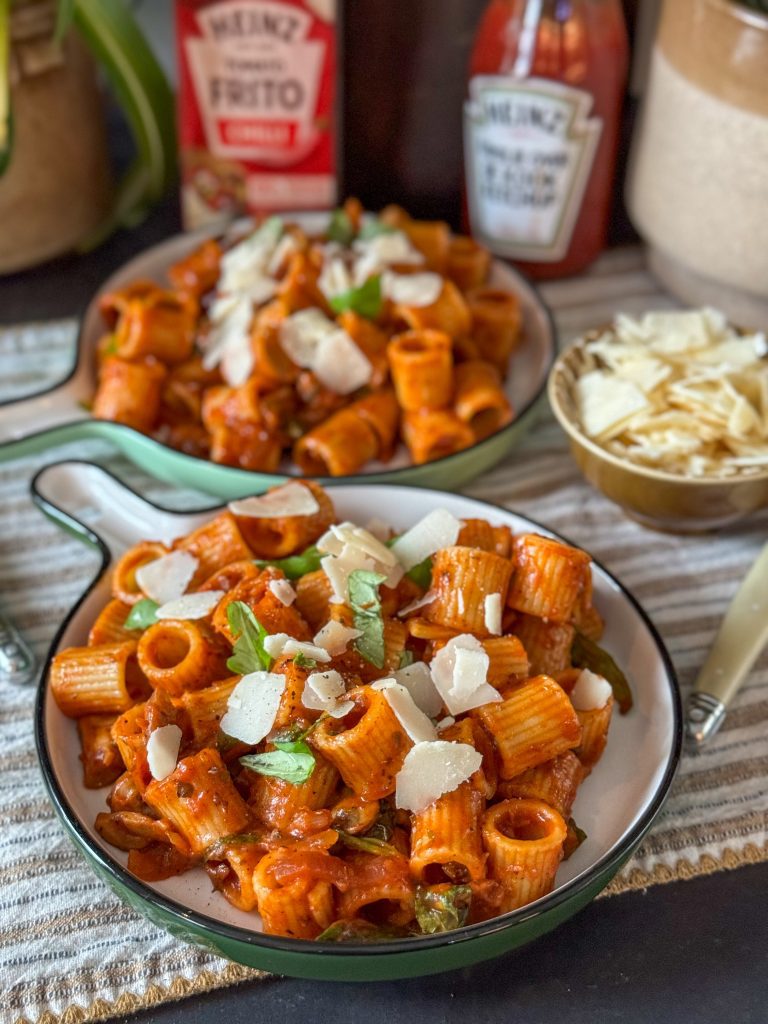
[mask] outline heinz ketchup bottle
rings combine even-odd
[[[628,46],[620,0],[491,0],[478,28],[470,61],[468,98],[465,104],[464,141],[467,204],[471,233],[495,254],[513,260],[534,277],[551,278],[576,273],[595,259],[604,246],[610,205],[621,104],[628,63]]]

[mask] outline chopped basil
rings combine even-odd
[[[124,622],[124,628],[131,630],[136,629],[144,630],[157,622],[156,612],[159,607],[158,603],[148,598],[143,598],[133,605],[130,612]]]
[[[272,566],[280,569],[289,580],[295,580],[308,573],[320,569],[320,559],[325,556],[313,545],[296,555],[277,560],[255,560],[255,564],[261,568]]]
[[[316,941],[323,941],[345,943],[370,943],[406,937],[407,931],[391,926],[379,926],[362,919],[352,919],[350,920],[340,920],[332,924],[317,937]]]
[[[385,234],[390,234],[395,233],[397,229],[386,223],[378,219],[370,219],[363,223],[358,233],[357,237],[361,240],[367,240]]]
[[[577,630],[572,644],[571,655],[572,664],[579,668],[585,668],[605,678],[610,684],[621,714],[627,713],[633,705],[633,699],[627,678],[611,656],[596,643]]]
[[[243,602],[235,601],[228,606],[227,615],[229,626],[236,639],[233,648],[233,653],[227,662],[228,669],[235,674],[245,675],[254,671],[269,670],[272,660],[264,648],[264,641],[268,634],[256,618],[251,608]]]
[[[400,654],[398,670],[408,667],[414,663],[414,655],[411,651],[404,649]]]
[[[376,821],[365,834],[366,837],[387,842],[391,839],[394,833],[395,816],[392,806],[389,802],[382,800],[380,803],[380,812]]]
[[[329,241],[333,241],[345,246],[350,245],[355,236],[355,230],[351,220],[345,210],[341,208],[337,208],[332,212],[326,234]]]
[[[112,334],[101,350],[101,355],[113,355],[118,353],[118,347],[117,338],[115,334]]]
[[[417,887],[415,899],[415,915],[422,932],[428,934],[451,931],[462,926],[466,922],[471,902],[472,893],[470,885],[459,885],[448,887]]]
[[[339,841],[349,848],[381,856],[399,856],[400,854],[396,847],[381,839],[368,835],[358,836],[342,831],[338,831]]]
[[[306,782],[311,776],[315,768],[316,760],[314,755],[303,739],[289,741],[275,741],[276,750],[261,754],[242,756],[239,760],[243,766],[260,774],[279,778],[296,785]]]
[[[407,577],[419,586],[426,590],[430,588],[432,577],[432,559],[429,555],[426,559],[411,568],[406,574]]]
[[[295,656],[293,660],[294,664],[298,667],[310,670],[314,670],[317,666],[317,662],[314,660],[306,656],[303,652],[299,651]]]
[[[563,859],[567,860],[579,847],[587,838],[587,835],[576,823],[572,817],[567,820],[567,832],[563,850]]]
[[[211,846],[207,848],[203,855],[204,862],[221,859],[226,856],[228,848],[233,847],[254,845],[263,843],[265,836],[261,833],[242,833],[238,834],[229,835],[215,841]]]
[[[353,627],[363,633],[354,642],[356,648],[362,657],[379,669],[383,668],[385,659],[384,626],[378,587],[387,578],[379,573],[357,569],[348,576],[348,589],[350,605],[353,615]]]
[[[380,275],[372,275],[364,283],[333,296],[329,300],[329,304],[334,312],[338,314],[350,310],[369,319],[377,318],[382,306],[382,296]]]

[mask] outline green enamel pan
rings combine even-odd
[[[95,390],[95,347],[104,329],[95,297],[87,308],[79,332],[75,365],[63,383],[21,400],[0,403],[0,462],[45,451],[63,443],[99,437],[110,442],[145,471],[165,481],[198,489],[224,499],[257,493],[284,481],[290,471],[287,464],[285,473],[258,473],[221,465],[173,449],[129,427],[92,418],[86,410]],[[506,388],[516,414],[512,423],[471,448],[420,466],[410,464],[403,447],[388,464],[372,463],[353,478],[336,478],[339,483],[364,478],[367,482],[430,486],[453,491],[502,460],[534,424],[537,411],[545,402],[547,376],[555,357],[556,339],[552,316],[534,286],[508,264],[494,263],[490,284],[515,292],[521,299],[525,338],[514,357]],[[192,251],[205,236],[199,233],[175,236],[132,259],[106,281],[103,291],[112,290],[142,277],[163,282],[166,268]],[[324,230],[328,214],[302,214],[293,218],[312,233]],[[319,477],[321,483],[333,482]]]

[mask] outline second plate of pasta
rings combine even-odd
[[[680,749],[679,694],[667,653],[642,609],[605,569],[534,521],[468,498],[412,488],[289,484],[262,498],[184,514],[157,508],[88,463],[65,463],[42,470],[33,486],[35,500],[52,518],[101,549],[102,571],[60,629],[47,665],[37,711],[37,742],[48,791],[71,836],[100,874],[132,905],[174,932],[246,964],[299,976],[359,980],[431,973],[486,959],[530,940],[574,913],[606,885],[648,830],[670,786]]]

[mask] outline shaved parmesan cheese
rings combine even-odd
[[[176,724],[169,724],[153,730],[149,736],[146,748],[147,763],[152,777],[156,780],[163,780],[175,770],[182,737],[182,730]]]
[[[228,508],[234,515],[251,518],[276,518],[313,515],[319,511],[319,504],[310,489],[300,482],[289,482],[264,494],[230,502]]]
[[[177,550],[141,566],[136,570],[135,577],[138,584],[145,595],[162,605],[174,600],[184,594],[198,566],[198,559],[186,551]]]
[[[225,594],[223,590],[211,590],[184,595],[171,601],[167,602],[158,608],[155,614],[157,619],[171,619],[194,620],[206,617],[216,606]]]
[[[307,678],[301,699],[302,704],[307,708],[312,710],[327,711],[336,707],[339,698],[345,694],[346,690],[343,678],[335,669],[320,673],[316,672],[312,673]]]
[[[391,548],[406,571],[412,568],[442,548],[451,546],[455,544],[461,528],[461,522],[445,509],[434,509],[396,540]]]
[[[324,649],[333,657],[345,652],[350,641],[362,635],[362,631],[346,626],[334,620],[330,620],[315,636],[312,641],[315,645]]]
[[[412,601],[397,612],[398,617],[403,617],[433,602],[436,596],[435,591],[431,590],[426,592],[423,596]]]
[[[398,231],[381,233],[369,239],[357,239],[353,244],[353,248],[358,255],[354,269],[354,280],[357,285],[364,283],[369,277],[381,273],[394,264],[423,264],[424,256],[413,246],[405,233]]]
[[[441,796],[456,789],[473,775],[482,765],[482,755],[470,745],[438,740],[417,743],[407,754],[402,767],[396,778],[396,806],[419,814]]]
[[[306,657],[321,662],[330,662],[331,657],[327,651],[311,643],[299,641],[284,633],[278,633],[265,637],[264,642],[264,647],[267,653],[273,658],[277,658],[284,654],[292,656],[300,653]]]
[[[296,599],[296,592],[288,580],[282,579],[271,580],[268,585],[269,590],[283,605],[290,606]]]
[[[442,699],[436,688],[428,665],[423,662],[416,662],[393,673],[394,679],[408,690],[416,705],[430,718],[436,717],[442,709]]]
[[[502,699],[497,690],[486,681],[490,659],[479,641],[471,634],[462,634],[453,638],[433,657],[430,667],[433,681],[447,708],[453,716],[477,707]]]
[[[581,421],[585,432],[589,437],[604,440],[619,434],[634,415],[649,408],[649,402],[641,390],[632,382],[616,377],[608,378],[600,371],[591,371],[576,380],[576,395]]]
[[[456,719],[453,716],[447,715],[437,722],[436,728],[441,732],[446,729],[455,724]]]
[[[345,544],[350,544],[360,549],[382,565],[391,566],[397,565],[397,557],[386,545],[366,529],[349,522],[331,525],[329,529],[317,542],[318,549],[333,554],[339,554]]]
[[[486,595],[484,602],[484,617],[486,629],[493,635],[501,635],[502,631],[502,617],[501,594],[499,593]]]
[[[250,300],[233,296],[226,296],[217,300],[211,308],[210,318],[212,326],[202,345],[203,351],[202,365],[209,371],[219,365],[228,354],[250,352],[250,326],[253,315],[253,305]]]
[[[376,568],[372,559],[365,557],[359,549],[353,549],[347,544],[339,556],[328,555],[320,561],[321,567],[325,573],[331,585],[332,591],[330,598],[331,603],[346,603],[348,599],[348,579],[350,574],[357,569],[372,571]]]
[[[439,297],[443,289],[444,279],[438,274],[430,272],[410,274],[399,274],[389,271],[382,276],[382,286],[383,294],[393,302],[401,305],[413,307],[424,307],[432,305]]]
[[[384,679],[372,684],[373,688],[382,691],[384,696],[407,735],[415,743],[425,742],[438,739],[435,727],[426,715],[417,706],[408,690],[393,679]]]
[[[338,256],[334,256],[325,261],[317,282],[318,286],[324,295],[329,300],[336,296],[353,289],[353,281],[343,259]]]
[[[328,710],[329,715],[334,718],[341,718],[347,715],[355,706],[354,702],[349,700],[338,703],[335,707]]]
[[[265,271],[283,233],[283,225],[281,219],[272,217],[268,219],[249,235],[223,253],[221,260],[218,290],[227,293],[245,293],[257,283],[265,279]],[[275,281],[270,282],[275,289]]]
[[[347,602],[347,586],[349,574],[358,569],[380,572],[385,578],[385,586],[396,587],[405,572],[395,555],[370,532],[349,522],[334,525],[316,542],[319,550],[328,552],[328,557],[321,559],[321,565],[332,585],[332,602]]]
[[[604,707],[612,695],[612,688],[605,678],[584,668],[579,675],[570,695],[570,699],[574,709],[583,711],[596,710]]]
[[[280,344],[291,360],[299,366],[312,370],[323,385],[338,394],[349,394],[370,381],[372,373],[371,363],[349,335],[333,321],[329,320],[319,309],[309,308],[293,313],[282,321],[280,328]]]
[[[243,676],[234,689],[227,702],[227,710],[220,724],[221,729],[226,735],[251,745],[259,743],[272,729],[287,681],[286,675],[261,671],[257,671]]]
[[[347,332],[340,328],[323,336],[315,353],[311,368],[321,383],[336,394],[343,395],[350,394],[369,382],[373,372],[371,363]]]
[[[226,348],[221,359],[220,370],[225,382],[232,387],[240,387],[246,383],[252,372],[255,360],[248,335],[237,344],[231,344]]]
[[[337,329],[337,325],[326,317],[318,308],[310,307],[289,315],[281,322],[279,338],[280,345],[292,361],[301,367],[308,368],[312,366],[321,338]]]
[[[280,240],[269,259],[267,266],[267,273],[273,277],[277,275],[287,261],[298,249],[298,242],[294,235],[286,232]]]

